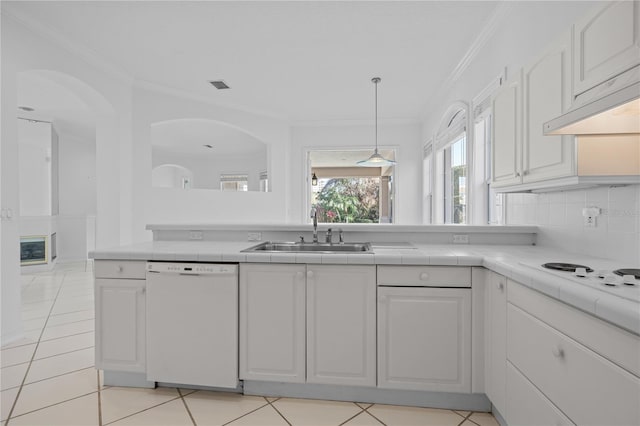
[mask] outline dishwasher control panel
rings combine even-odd
[[[147,262],[147,272],[156,273],[169,273],[182,274],[205,275],[236,274],[238,269],[238,264],[224,264],[202,263],[163,262]]]

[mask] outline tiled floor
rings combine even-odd
[[[1,348],[1,426],[36,425],[241,425],[347,425],[354,426],[377,425],[435,425],[494,426],[498,424],[490,414],[470,412],[347,402],[282,398],[268,398],[215,392],[170,388],[147,389],[107,387],[101,385],[101,376],[94,366],[94,313],[91,263],[59,264],[53,272],[22,276],[22,316],[26,332],[23,340]]]

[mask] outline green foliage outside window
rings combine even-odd
[[[316,207],[319,221],[327,223],[379,223],[379,178],[336,178],[328,181],[316,197]]]

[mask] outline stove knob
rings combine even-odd
[[[582,268],[578,267],[580,268],[576,268],[575,272],[575,276],[585,278],[587,274],[586,268]]]
[[[608,286],[616,286],[620,284],[618,275],[609,273],[611,274],[606,274],[604,277],[604,284]]]
[[[623,275],[622,280],[625,285],[636,285],[635,278],[635,276],[633,275]]]

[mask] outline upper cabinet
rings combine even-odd
[[[640,63],[640,52],[638,38],[640,31],[640,2],[610,2],[573,26],[572,31],[564,34],[526,66],[509,79],[493,98],[492,187],[500,192],[524,192],[540,190],[557,190],[597,185],[632,184],[640,183],[640,134],[588,136],[577,138],[572,135],[543,135],[543,124],[563,114],[579,105],[629,84],[629,79],[633,79],[638,69],[629,70]]]
[[[588,90],[640,64],[640,2],[634,1],[607,2],[606,6],[597,8],[573,26],[574,59],[573,84],[573,92],[576,97]]]

